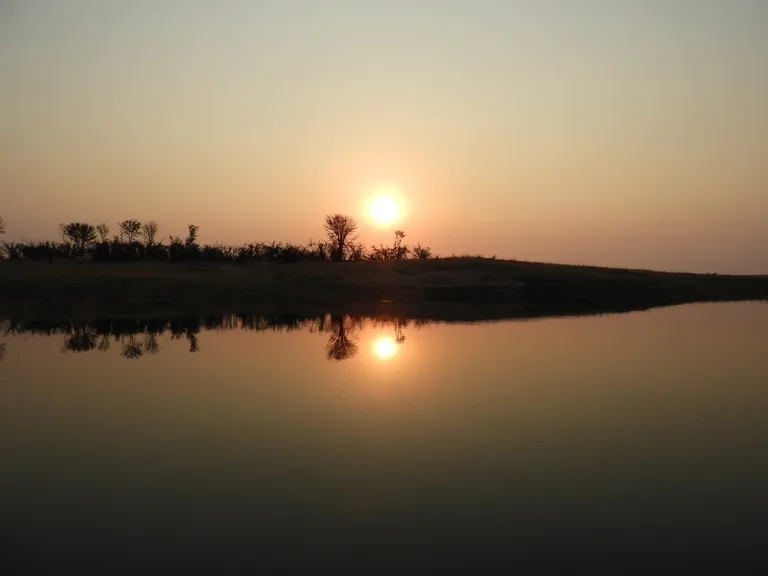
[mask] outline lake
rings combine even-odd
[[[73,570],[117,574],[316,570],[439,573],[497,567],[499,571],[589,568],[594,573],[663,573],[703,567],[732,573],[764,559],[768,526],[768,306],[764,302],[689,305],[616,315],[460,324],[390,318],[226,316],[164,320],[103,321],[87,324],[7,320],[0,324],[0,566],[5,574]]]

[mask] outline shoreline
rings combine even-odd
[[[482,259],[437,259],[429,260],[223,264],[209,263],[187,263],[181,264],[146,262],[114,264],[85,261],[56,261],[52,263],[0,261],[0,318],[19,318],[92,320],[98,318],[163,317],[228,313],[320,315],[339,314],[464,321],[612,313],[697,302],[768,300],[768,276],[740,276],[676,273]]]

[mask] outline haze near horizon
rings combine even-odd
[[[241,243],[260,240],[306,241],[321,236],[323,215],[338,211],[357,218],[366,245],[389,239],[395,227],[440,253],[479,252],[504,258],[719,273],[768,273],[768,168],[765,159],[768,148],[768,3],[744,0],[478,2],[442,0],[371,2],[345,0],[261,2],[171,0],[118,3],[78,0],[63,3],[9,0],[0,5],[0,207],[9,240],[57,238],[60,221],[116,222],[129,218],[159,221],[161,236],[184,235],[188,223],[200,225],[202,242]],[[367,208],[383,189],[397,198],[397,215],[377,223]]]

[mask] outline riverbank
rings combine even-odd
[[[481,259],[439,259],[394,261],[269,263],[233,264],[179,264],[144,262],[125,264],[108,264],[85,261],[55,261],[51,263],[0,261],[0,317],[69,318],[125,317],[139,315],[175,315],[229,312],[319,314],[332,312],[368,315],[380,314],[463,320],[616,312],[692,302],[768,299],[768,276],[738,276],[673,273]]]

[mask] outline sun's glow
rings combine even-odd
[[[389,337],[381,337],[374,342],[373,347],[373,351],[378,358],[382,360],[388,360],[395,354],[397,349],[394,341]]]
[[[379,196],[371,204],[370,210],[371,214],[376,221],[381,224],[386,224],[392,222],[398,216],[398,206],[394,199],[390,196]]]

